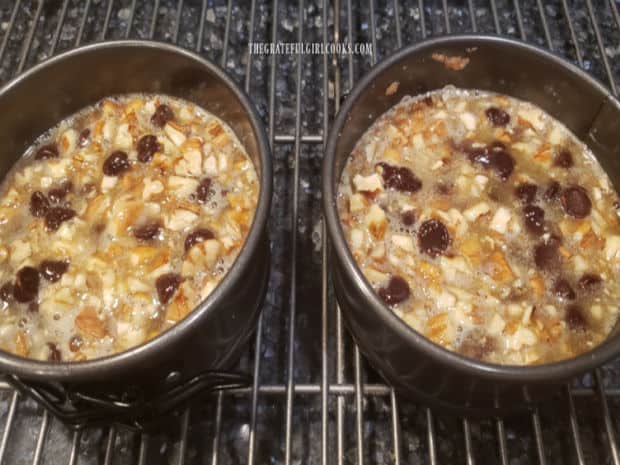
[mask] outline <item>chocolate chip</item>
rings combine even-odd
[[[553,293],[558,297],[564,299],[571,300],[575,300],[575,293],[569,283],[566,279],[560,278],[562,279],[557,280],[553,289]]]
[[[56,344],[49,342],[48,341],[47,345],[49,349],[48,360],[49,361],[54,362],[58,362],[62,361],[62,355]]]
[[[578,283],[578,287],[583,291],[587,292],[597,288],[602,282],[602,278],[598,275],[590,273],[586,273],[579,279]]]
[[[81,336],[79,335],[73,335],[69,341],[69,348],[71,352],[77,352],[79,351],[83,344],[83,340]]]
[[[514,158],[507,151],[503,150],[499,151],[492,151],[489,158],[490,160],[490,166],[499,176],[503,181],[507,180],[513,172],[515,164]]]
[[[50,200],[55,203],[59,203],[61,201],[66,197],[68,193],[72,191],[73,187],[73,183],[69,180],[63,182],[60,187],[55,188],[48,190],[48,196]]]
[[[63,274],[67,271],[69,266],[69,262],[65,261],[53,260],[43,260],[39,265],[39,271],[42,277],[51,282],[56,282],[60,280]]]
[[[485,114],[490,123],[495,127],[502,127],[507,125],[510,121],[510,115],[502,109],[495,107],[490,107],[485,110]]]
[[[409,168],[398,166],[393,166],[383,162],[377,164],[382,169],[381,173],[386,187],[400,191],[414,193],[421,189],[422,185],[421,180],[417,178]]]
[[[564,189],[560,197],[560,201],[566,213],[571,216],[577,218],[584,218],[590,214],[592,205],[585,189],[580,186],[571,186],[571,187]]]
[[[133,231],[134,236],[139,240],[144,241],[148,241],[152,240],[159,234],[161,227],[161,223],[157,222],[153,222],[151,223],[147,223],[143,225],[135,227]]]
[[[165,304],[170,300],[180,285],[182,281],[182,279],[180,275],[173,273],[169,273],[160,276],[155,283],[160,303]]]
[[[392,276],[386,286],[379,289],[378,292],[379,297],[388,305],[395,305],[409,298],[410,294],[410,289],[408,284],[401,276]]]
[[[39,303],[35,301],[33,301],[28,304],[28,311],[31,313],[38,313],[39,311]],[[55,318],[53,319],[57,319],[59,318]]]
[[[117,150],[110,154],[104,162],[103,167],[103,173],[108,176],[117,176],[128,170],[130,167],[130,163],[128,159],[128,155],[124,151]]]
[[[560,259],[558,251],[558,244],[554,241],[550,241],[546,243],[541,243],[536,246],[534,250],[534,260],[537,267],[543,270],[552,271],[558,268],[560,264]]]
[[[523,210],[524,214],[524,220],[526,228],[529,232],[535,235],[541,235],[544,230],[544,211],[540,207],[533,205],[526,205]]]
[[[13,299],[14,285],[10,282],[6,282],[0,289],[0,299],[5,302],[10,303]]]
[[[435,219],[430,219],[421,224],[417,235],[419,246],[422,252],[432,257],[443,254],[448,247],[451,241],[451,238],[448,230],[444,224],[440,221]]]
[[[78,140],[78,144],[81,148],[87,145],[89,141],[91,132],[89,128],[85,128],[85,129],[81,131]]]
[[[24,303],[34,300],[37,295],[40,280],[39,273],[35,268],[28,266],[21,268],[17,273],[13,293],[15,300],[19,302]]]
[[[557,155],[554,160],[554,165],[560,167],[568,169],[573,166],[573,160],[571,152],[566,149],[562,149]]]
[[[47,197],[40,191],[34,191],[31,196],[30,203],[30,211],[33,216],[38,217],[44,217],[48,211],[50,207],[50,203]]]
[[[426,96],[423,100],[423,101],[428,107],[432,107],[434,104],[433,97],[431,96]]]
[[[174,114],[171,108],[168,105],[162,104],[157,107],[157,108],[151,118],[151,122],[156,126],[161,128],[169,121],[174,119]]]
[[[194,231],[187,236],[185,240],[184,246],[186,252],[197,243],[202,242],[206,240],[212,239],[215,237],[212,231],[205,228],[201,228]]]
[[[145,163],[149,162],[153,157],[155,153],[162,150],[162,146],[159,143],[156,136],[151,134],[143,136],[138,142],[137,147],[137,157],[140,162]]]
[[[57,148],[56,144],[52,143],[53,144],[48,144],[43,146],[39,148],[35,155],[36,160],[56,158],[59,156],[58,148]]]
[[[537,186],[533,184],[529,183],[521,183],[515,190],[515,194],[518,199],[524,204],[528,204],[533,203],[536,197],[537,190]]]
[[[488,168],[490,164],[489,152],[489,148],[485,145],[468,141],[460,145],[459,149],[465,153],[466,153],[470,162],[480,164],[486,168]]]
[[[211,194],[210,188],[212,183],[211,178],[205,178],[201,180],[201,181],[196,191],[195,196],[197,201],[201,203],[205,203],[210,198]]]
[[[415,214],[413,210],[409,210],[401,214],[401,222],[406,226],[411,226],[415,223],[416,219],[416,218]]]
[[[55,231],[59,228],[62,223],[71,219],[77,214],[73,209],[66,207],[51,207],[47,212],[45,216],[45,220],[46,228],[50,231]]]
[[[549,185],[545,191],[544,196],[547,201],[552,201],[557,199],[559,193],[561,188],[560,184],[556,181],[551,181]]]
[[[569,328],[572,330],[576,330],[583,331],[587,325],[587,321],[584,319],[582,308],[576,305],[570,305],[566,310],[565,319]]]

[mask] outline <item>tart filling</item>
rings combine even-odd
[[[31,147],[4,180],[0,202],[0,348],[26,357],[54,361],[77,361],[109,355],[143,343],[182,319],[219,284],[239,253],[252,222],[260,189],[255,168],[236,136],[224,122],[188,101],[164,96],[133,94],[105,99],[60,123]]]
[[[338,190],[338,210],[348,245],[360,268],[381,299],[411,327],[439,345],[470,357],[500,364],[537,364],[573,357],[596,346],[605,339],[617,321],[620,290],[620,229],[618,197],[608,178],[588,148],[556,120],[532,104],[502,95],[449,88],[414,98],[408,97],[379,118],[358,141],[344,168]]]

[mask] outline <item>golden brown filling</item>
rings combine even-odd
[[[616,323],[620,293],[620,225],[618,217],[618,197],[609,180],[588,148],[562,125],[532,104],[501,95],[447,88],[419,98],[407,98],[378,119],[357,143],[343,171],[338,196],[338,207],[348,244],[364,275],[387,305],[414,329],[440,345],[470,357],[503,364],[536,364],[572,357],[602,342]]]
[[[49,361],[77,361],[108,355],[141,344],[182,319],[219,284],[239,253],[253,219],[259,187],[254,166],[231,129],[225,123],[190,102],[163,96],[133,94],[104,100],[64,121],[30,149],[4,180],[0,209],[0,348],[23,356]]]

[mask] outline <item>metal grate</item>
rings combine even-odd
[[[328,254],[320,210],[320,165],[324,138],[342,97],[371,64],[398,48],[428,36],[467,31],[498,33],[540,44],[576,62],[618,92],[620,80],[620,21],[618,0],[417,0],[313,1],[215,0],[20,0],[0,4],[0,80],[5,81],[48,56],[91,41],[126,37],[165,40],[196,51],[223,65],[251,95],[267,125],[274,155],[275,194],[270,226],[273,255],[270,288],[253,344],[239,363],[239,368],[254,373],[253,387],[216,395],[179,415],[178,422],[160,433],[141,436],[112,428],[70,433],[56,420],[6,386],[0,386],[0,463],[134,464],[184,463],[386,464],[417,463],[516,464],[527,463],[620,464],[615,431],[620,425],[620,360],[574,382],[530,416],[480,421],[469,421],[443,415],[398,399],[366,363],[345,331],[330,285]],[[279,41],[336,42],[345,40],[373,43],[373,56],[248,56],[247,41]]]

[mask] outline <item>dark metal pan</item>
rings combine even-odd
[[[269,247],[267,227],[272,190],[272,168],[269,146],[262,123],[249,99],[220,68],[197,55],[167,44],[142,41],[116,41],[85,46],[57,56],[33,68],[7,84],[0,92],[0,173],[4,175],[38,136],[66,117],[106,96],[138,92],[159,93],[182,98],[195,103],[228,123],[244,145],[258,172],[260,179],[260,194],[253,222],[244,245],[231,269],[211,295],[183,320],[151,341],[116,355],[90,361],[71,363],[50,363],[28,360],[0,351],[0,369],[14,385],[53,407],[69,401],[71,409],[78,411],[113,405],[116,409],[96,412],[102,420],[126,416],[132,406],[155,412],[153,402],[171,406],[176,398],[172,394],[195,392],[199,386],[209,388],[240,384],[247,381],[245,377],[205,374],[205,370],[225,370],[236,360],[255,327],[266,289],[269,267]]]
[[[592,149],[618,191],[620,184],[620,137],[617,127],[620,116],[620,103],[599,83],[583,71],[551,53],[527,44],[498,37],[468,35],[437,38],[404,49],[384,60],[360,80],[342,106],[329,133],[323,167],[323,207],[328,232],[333,248],[335,290],[346,322],[357,343],[370,361],[398,391],[437,407],[468,414],[501,414],[529,407],[558,389],[568,380],[600,365],[620,354],[619,325],[604,343],[589,352],[569,360],[537,366],[505,366],[480,362],[449,351],[431,342],[405,324],[377,297],[361,272],[347,246],[339,220],[336,204],[337,185],[345,162],[355,144],[375,119],[407,95],[415,95],[449,85],[498,92],[532,102],[562,122]],[[469,63],[461,70],[450,69],[431,58],[434,53],[469,58]],[[395,81],[399,82],[398,92],[386,96],[386,88]]]

